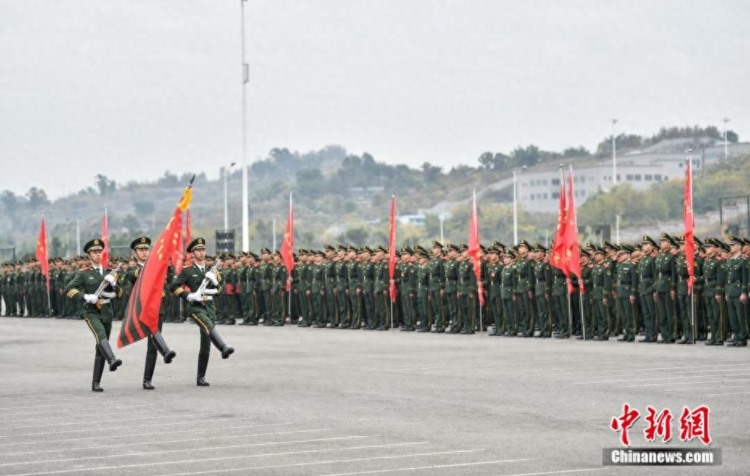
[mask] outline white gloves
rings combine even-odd
[[[219,293],[218,289],[213,289],[205,289],[204,292],[205,295],[215,295]]]
[[[105,277],[104,275],[104,280],[108,282],[112,287],[116,286],[116,279],[113,275],[109,274],[108,273]]]
[[[95,304],[97,303],[99,298],[96,295],[92,294],[85,294],[84,296],[84,300],[89,303],[91,304]]]
[[[114,292],[109,292],[103,291],[100,293],[100,297],[107,299],[112,299],[116,297],[116,293]]]
[[[205,277],[210,280],[213,284],[215,286],[219,285],[218,284],[218,280],[216,274],[211,271],[209,271],[205,273]]]
[[[202,301],[202,296],[200,293],[194,292],[193,293],[189,293],[186,298],[188,302],[197,302]]]

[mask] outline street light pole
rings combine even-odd
[[[228,199],[227,180],[230,168],[236,164],[233,161],[229,166],[223,169],[224,206],[224,230],[228,230]]]
[[[249,81],[249,66],[245,59],[245,2],[248,0],[240,0],[241,8],[241,56],[243,76],[242,79],[242,252],[249,252],[249,213],[248,178],[246,122],[246,86]]]
[[[619,121],[616,119],[612,119],[612,149],[613,171],[613,186],[617,186],[617,173],[616,152],[616,143],[615,128],[615,124]]]
[[[725,125],[724,130],[724,160],[728,159],[728,149],[727,132],[728,128],[727,125],[730,120],[729,118],[723,118],[723,121]]]

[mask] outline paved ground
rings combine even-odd
[[[164,334],[179,356],[168,366],[158,363],[152,393],[141,389],[145,343],[117,351],[124,364],[116,373],[105,372],[102,395],[90,392],[93,339],[82,321],[1,318],[0,323],[0,475],[41,474],[173,475],[218,474],[342,475],[347,474],[523,475],[550,474],[747,474],[750,463],[748,420],[750,392],[750,353],[747,349],[589,342],[344,330],[221,326],[222,335],[238,350],[228,361],[213,355],[208,370],[209,389],[194,386],[199,332],[193,324],[166,324]],[[712,446],[723,450],[723,466],[710,468],[614,468],[602,466],[602,447],[618,447],[618,435],[609,429],[610,419],[620,413],[624,402],[645,413],[646,406],[671,409],[677,421],[683,406],[710,405]],[[642,417],[631,430],[633,446],[662,446],[644,441]],[[672,446],[679,446],[679,427],[675,421]]]

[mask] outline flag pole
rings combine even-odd
[[[479,307],[479,313],[480,323],[479,334],[482,335],[483,333],[483,313],[480,296],[479,296],[483,291],[481,281],[481,277],[477,278],[478,282],[477,290],[478,294],[477,299],[477,303]],[[473,211],[475,218],[474,227],[475,225],[475,236],[477,237],[477,241],[479,241],[478,224],[478,219],[476,205],[476,189],[473,189]],[[476,264],[479,265],[481,271],[481,262],[479,259]],[[477,247],[479,244],[477,242]]]
[[[292,317],[291,298],[292,300],[293,289],[290,287],[288,294],[288,309],[287,307],[288,316],[291,322]],[[292,194],[294,193],[290,191],[289,198],[289,202],[288,221],[292,219],[293,199]],[[294,229],[292,223],[290,233],[291,234],[290,239],[293,243],[293,237]],[[293,245],[290,251],[292,254],[292,260],[293,258]],[[292,278],[291,274],[290,274],[289,279],[293,279]],[[289,273],[294,273],[294,267],[293,270]]]
[[[47,302],[48,306],[47,311],[48,317],[52,317],[51,298],[50,287],[50,283],[49,268],[47,268],[47,273],[45,276],[45,281],[47,293]],[[46,244],[50,241],[46,238],[48,238],[48,234],[46,228],[46,223],[44,227],[45,235],[45,260],[49,263],[49,256],[48,249]],[[44,210],[42,210],[42,221],[44,224]]]
[[[693,276],[688,277],[690,285],[688,288],[690,291],[690,320],[692,323],[692,330],[690,333],[690,338],[691,344],[695,345],[695,284],[693,280],[695,275],[695,264],[693,264]],[[688,149],[688,180],[690,180],[690,219],[692,222],[690,225],[691,230],[695,230],[695,216],[693,213],[693,149]]]

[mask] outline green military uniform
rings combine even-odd
[[[514,318],[514,308],[513,304],[516,274],[514,267],[514,263],[510,263],[504,265],[501,271],[500,284],[501,288],[500,295],[502,303],[503,321],[506,330],[504,335],[510,337],[515,337],[517,334],[516,322]],[[512,259],[515,256],[511,253],[506,253],[506,255]]]
[[[747,345],[747,326],[744,307],[746,301],[748,286],[748,273],[747,262],[738,251],[734,255],[727,260],[727,265],[725,291],[729,320],[733,337],[727,341],[727,344],[740,347]],[[736,244],[738,239],[734,237],[733,244]]]
[[[540,331],[539,337],[551,337],[552,331],[551,315],[549,302],[552,283],[552,268],[549,263],[540,260],[533,263],[534,285],[534,292],[536,303],[536,316],[538,320],[537,325]],[[534,326],[533,319],[530,324],[532,335]],[[537,250],[546,251],[539,246]]]
[[[634,342],[636,331],[636,324],[633,320],[631,297],[635,298],[638,289],[637,276],[634,265],[628,256],[627,260],[622,262],[618,262],[615,283],[615,287],[617,298],[618,309],[621,320],[623,332],[623,336],[617,340],[621,341]],[[622,245],[627,253],[633,251],[626,245]]]
[[[656,277],[655,285],[656,295],[656,309],[659,320],[659,331],[661,335],[663,343],[670,343],[674,342],[673,329],[674,325],[672,311],[672,295],[676,290],[676,274],[674,257],[667,251],[660,251],[657,255],[654,262]],[[661,241],[672,241],[668,234],[662,234]]]
[[[101,392],[100,382],[103,371],[105,359],[109,365],[110,371],[114,371],[123,363],[116,358],[109,343],[113,317],[113,312],[111,300],[122,297],[122,290],[113,288],[113,283],[116,283],[117,276],[110,275],[110,270],[102,268],[100,264],[92,262],[92,266],[88,269],[78,272],[68,283],[64,292],[67,297],[82,304],[82,317],[91,331],[96,341],[96,347],[92,387],[92,391]],[[104,243],[98,239],[92,239],[84,245],[84,252],[91,256],[103,250]],[[96,293],[106,280],[110,280],[102,288],[101,293],[97,297]]]
[[[224,359],[228,358],[235,350],[225,343],[215,328],[215,321],[216,317],[213,296],[218,295],[222,290],[222,278],[219,273],[207,270],[204,263],[199,263],[195,257],[196,251],[205,249],[205,240],[199,237],[191,241],[187,248],[187,252],[193,252],[195,260],[191,266],[183,268],[180,274],[176,276],[169,286],[169,291],[175,295],[185,300],[189,317],[198,325],[201,337],[198,358],[197,386],[208,386],[205,376],[209,359],[211,341],[219,349]],[[199,292],[203,284],[206,279],[205,292]],[[189,293],[185,288],[191,289]],[[214,279],[210,278],[212,273]]]
[[[726,263],[715,255],[705,259],[703,266],[703,273],[705,285],[704,292],[704,301],[707,319],[710,330],[710,338],[707,340],[706,345],[718,345],[723,344],[724,337],[721,332],[722,328],[721,317],[722,316],[720,303],[716,298],[723,299],[724,291],[724,287],[726,280]],[[709,241],[707,245],[715,248],[717,244]]]
[[[459,264],[455,259],[447,258],[443,265],[444,269],[445,283],[444,288],[445,292],[444,297],[446,314],[445,312],[446,325],[450,325],[452,333],[460,332],[457,326],[458,314],[458,300],[457,296],[458,288],[458,276]],[[448,245],[452,252],[458,250],[454,245]]]
[[[444,299],[445,289],[445,272],[444,259],[440,256],[433,256],[427,264],[428,270],[429,309],[427,318],[430,323],[435,325],[435,333],[443,333],[446,327],[446,316]],[[439,243],[435,242],[435,247],[442,248]]]
[[[532,315],[532,304],[530,295],[534,287],[534,275],[531,261],[526,257],[519,257],[514,264],[515,278],[515,284],[516,320],[519,334],[525,337],[531,337],[534,332]],[[526,246],[528,250],[531,246]]]
[[[641,341],[649,343],[657,341],[658,329],[655,321],[656,313],[656,308],[654,300],[656,272],[655,258],[649,255],[644,255],[638,263],[636,269],[638,276],[638,295],[642,318],[643,318],[645,338]],[[649,236],[644,236],[644,242],[650,243],[656,248],[656,244]]]
[[[603,262],[594,264],[591,274],[592,284],[592,301],[593,319],[596,324],[595,335],[594,339],[601,341],[609,340],[609,309],[608,304],[612,289],[612,278],[611,271]],[[603,253],[603,250],[597,250],[597,253]]]
[[[501,336],[506,332],[505,323],[503,318],[502,301],[502,274],[503,266],[497,262],[490,262],[487,267],[489,302],[488,308],[494,321],[494,332],[489,335],[496,336]],[[496,249],[493,253],[497,253]]]

